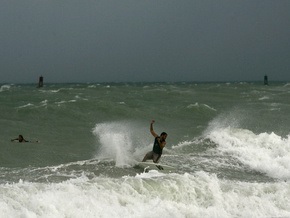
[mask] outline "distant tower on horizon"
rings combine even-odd
[[[38,88],[44,87],[43,86],[43,76],[40,76],[39,79]]]
[[[268,76],[266,74],[264,77],[264,85],[269,85],[268,82]]]

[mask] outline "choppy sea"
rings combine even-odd
[[[189,218],[212,217],[290,217],[290,84],[280,82],[265,86],[260,83],[117,83],[83,84],[47,84],[42,88],[36,88],[36,84],[0,84],[0,217],[32,218],[45,217],[66,217],[70,218],[91,217]],[[146,172],[135,166],[152,147],[154,140],[149,130],[151,119],[155,120],[154,129],[157,133],[168,132],[167,144],[163,152],[161,163],[175,167],[176,171],[168,173],[154,170]],[[31,143],[10,142],[20,134]]]

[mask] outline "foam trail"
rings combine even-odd
[[[34,106],[34,104],[29,103],[27,104],[22,106],[16,107],[19,109],[25,108],[28,107]]]
[[[116,162],[116,166],[121,167],[130,165],[133,161],[132,160],[132,142],[130,130],[128,126],[124,123],[118,123],[114,122],[112,123],[107,123],[97,124],[93,130],[93,134],[98,137],[101,146],[98,154],[98,158],[113,158]]]

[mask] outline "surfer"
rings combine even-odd
[[[153,150],[147,153],[144,157],[142,161],[142,162],[146,162],[146,160],[151,159],[152,159],[154,163],[158,163],[159,160],[162,154],[162,151],[166,144],[167,133],[164,132],[163,131],[159,137],[158,133],[157,135],[153,129],[153,125],[155,121],[153,120],[152,119],[150,126],[150,131],[153,136],[154,136],[155,140],[153,146]]]
[[[25,138],[21,135],[19,135],[18,138],[12,139],[11,138],[11,142],[16,141],[16,140],[21,143],[24,142],[30,142],[30,141],[23,139]],[[34,141],[37,142],[39,141]]]

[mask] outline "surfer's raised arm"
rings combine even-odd
[[[153,125],[155,121],[156,120],[152,120],[150,124],[150,131],[151,133],[155,138],[158,137],[158,136],[153,129]]]

